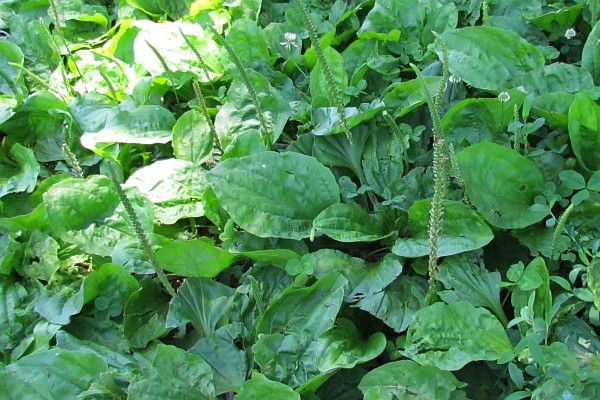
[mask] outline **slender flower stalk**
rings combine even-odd
[[[75,177],[79,178],[83,178],[84,176],[83,172],[81,168],[78,160],[74,153],[72,152],[67,143],[63,143],[62,148],[64,152],[67,157],[67,161],[68,163],[73,169]]]
[[[326,79],[327,84],[333,98],[334,104],[337,110],[341,125],[349,141],[352,142],[352,136],[344,112],[344,103],[340,92],[337,86],[336,87],[334,76],[325,56],[323,49],[320,44],[316,29],[310,18],[309,12],[303,0],[298,0],[297,2],[299,6],[300,13],[308,31],[310,39]]]
[[[209,28],[226,51],[240,74],[242,81],[246,87],[256,111],[259,122],[261,133],[266,147],[270,149],[272,146],[272,136],[267,121],[264,116],[259,100],[258,95],[246,70],[242,62],[233,49],[221,35],[213,28]]]
[[[417,67],[413,63],[411,66],[420,82],[421,88],[426,97],[433,125],[433,165],[434,191],[429,216],[428,234],[429,238],[429,260],[428,264],[429,282],[429,288],[426,297],[426,304],[433,303],[437,290],[436,283],[438,272],[438,247],[442,232],[442,226],[444,215],[443,200],[446,195],[448,185],[451,156],[449,156],[449,148],[445,141],[444,133],[441,122],[441,107],[444,90],[449,79],[447,47],[441,36],[434,32],[440,43],[442,51],[442,77],[434,98],[430,93],[425,79]]]
[[[155,271],[161,283],[169,294],[173,297],[177,296],[175,290],[167,278],[162,267],[158,261],[152,249],[150,241],[138,218],[133,206],[127,197],[121,185],[118,180],[112,165],[109,165],[109,170],[111,178],[121,202],[122,202],[144,251]]]
[[[222,152],[223,150],[214,125],[212,121],[211,117],[208,111],[205,100],[198,82],[195,79],[192,84],[195,93],[199,103],[201,111],[205,118],[207,122],[216,147]]]

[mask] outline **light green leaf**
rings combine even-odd
[[[228,44],[232,47],[237,57],[248,67],[258,67],[262,64],[268,64],[270,56],[268,47],[261,28],[252,20],[243,18],[235,21],[229,29],[226,40]]]
[[[462,148],[469,144],[474,144],[482,142],[493,142],[505,145],[509,144],[509,139],[506,133],[508,125],[513,121],[514,115],[513,110],[515,106],[521,106],[526,94],[518,89],[507,91],[510,98],[507,102],[502,102],[496,98],[469,98],[461,101],[451,107],[444,115],[441,122],[444,133],[457,150]]]
[[[88,389],[91,384],[99,380],[100,375],[107,372],[108,368],[105,362],[97,356],[88,352],[82,352],[66,350],[57,348],[46,351],[36,352],[4,367],[0,372],[0,392],[6,400],[56,400],[75,399],[82,392]]]
[[[484,221],[471,209],[463,203],[457,201],[443,200],[444,215],[438,247],[438,256],[446,256],[460,253],[480,248],[489,243],[493,238],[493,233]],[[429,254],[429,236],[428,232],[429,214],[431,207],[431,199],[424,199],[415,202],[408,211],[408,229],[411,237],[397,239],[392,250],[395,255],[406,257],[421,257]]]
[[[419,79],[411,79],[413,80],[404,81],[391,86],[389,92],[385,95],[383,100],[387,107],[390,113],[394,118],[398,118],[406,114],[416,108],[426,103],[426,97],[421,88],[421,84]],[[425,76],[424,78],[430,93],[435,93],[439,85],[441,78],[436,76]]]
[[[17,45],[6,40],[2,40],[0,43],[0,63],[3,67],[0,76],[0,94],[12,97],[17,100],[17,105],[25,97],[27,90],[24,81],[22,70],[18,67],[9,65],[9,62],[14,64],[23,65],[24,57],[22,50]],[[2,119],[0,123],[4,122]]]
[[[239,136],[252,129],[260,132],[261,129],[256,109],[246,86],[241,78],[237,78],[232,83],[227,93],[227,101],[219,110],[215,118],[215,126],[220,142],[224,149],[233,143]],[[253,70],[247,69],[247,73],[258,98],[263,117],[266,121],[268,131],[273,143],[279,138],[288,119],[292,114],[289,104],[282,96],[280,91],[276,90],[265,77]]]
[[[403,400],[418,399],[423,400],[427,399],[450,400],[454,391],[464,385],[454,377],[452,373],[441,370],[434,366],[424,365],[419,365],[409,360],[390,362],[376,368],[365,375],[358,386],[364,396],[364,400],[387,400],[396,399]]]
[[[158,23],[148,20],[137,19],[131,24],[132,28],[125,33],[120,47],[132,49],[127,56],[134,58],[129,60],[131,64],[143,66],[152,76],[164,76],[171,79],[175,76],[176,80],[184,73],[190,73],[199,80],[203,82],[211,81],[221,76],[223,72],[223,61],[220,49],[216,42],[207,35],[201,25],[197,23],[177,21],[165,21]],[[152,50],[149,45],[153,46],[161,56],[171,72],[166,71],[163,64]],[[181,33],[184,33],[188,40],[202,57],[200,61]]]
[[[233,254],[224,249],[213,245],[205,238],[199,238],[187,241],[183,240],[176,240],[164,246],[156,251],[156,258],[164,269],[182,276],[189,277],[205,277],[212,278],[216,276],[223,270],[229,267],[239,255]]]
[[[542,69],[545,63],[544,56],[538,48],[526,41],[517,34],[506,30],[483,26],[463,28],[445,32],[442,36],[448,48],[448,59],[450,72],[476,88],[488,90],[507,90],[523,84],[524,80],[531,71]],[[441,49],[437,53],[441,58]]]
[[[461,176],[465,182],[466,192],[471,202],[489,223],[498,227],[510,229],[523,228],[540,221],[547,215],[547,211],[531,210],[535,197],[542,194],[544,182],[544,178],[534,161],[518,154],[515,150],[492,143],[480,143],[468,147],[456,154]]]
[[[107,256],[111,255],[115,247],[126,242],[137,242],[137,237],[122,205],[113,184],[110,179],[102,176],[91,176],[86,179],[73,178],[64,180],[53,185],[43,196],[48,212],[48,217],[53,230],[62,240],[76,245],[82,250],[91,254]],[[153,212],[151,203],[140,195],[138,191],[132,188],[127,188],[126,193],[140,220],[143,228],[147,232],[153,232]]]
[[[344,67],[344,61],[342,55],[331,47],[323,48],[323,52],[331,73],[331,77],[327,77],[319,60],[310,74],[310,91],[312,98],[312,104],[313,108],[328,106],[338,106],[338,101],[345,104],[343,93],[344,94],[348,85],[348,79],[346,71]],[[332,77],[334,86],[336,88],[340,98],[336,99],[329,82]]]
[[[485,307],[492,311],[505,326],[508,322],[500,301],[500,288],[501,278],[500,273],[488,271],[475,257],[469,254],[461,254],[461,255],[445,258],[439,268],[438,280],[443,283],[447,290],[440,291],[438,294],[443,301],[449,304],[455,303],[461,301],[467,301],[477,307]]]
[[[339,204],[333,204],[321,212],[315,219],[313,223],[314,229],[340,242],[368,242],[380,240],[393,234],[393,227],[389,225],[389,221],[381,214],[368,214],[362,207],[355,203],[349,204],[337,203]]]
[[[499,321],[487,309],[478,308],[465,301],[449,304],[439,302],[421,309],[415,315],[415,321],[409,326],[406,341],[405,355],[420,364],[433,365],[443,370],[452,371],[460,369],[469,362],[480,360],[496,361],[507,352],[512,352],[513,348],[506,332]]]
[[[311,109],[311,121],[315,128],[310,132],[316,136],[322,136],[343,133],[344,129],[340,121],[340,116],[336,107],[320,107]],[[356,107],[345,107],[343,111],[349,130],[361,124],[374,118],[385,107],[382,101],[377,99],[369,103],[363,103]]]
[[[177,347],[163,344],[159,344],[153,359],[151,368],[146,368],[143,374],[136,375],[131,381],[128,391],[128,399],[133,400],[171,399],[176,400],[182,399],[189,400],[193,399],[208,400],[214,398],[215,394],[214,386],[212,382],[213,378],[212,369],[201,356],[186,351]]]
[[[572,149],[581,166],[589,171],[593,171],[600,170],[600,155],[596,150],[600,144],[600,108],[588,94],[584,93],[577,93],[575,97],[568,114],[568,126]]]
[[[597,21],[592,30],[588,36],[584,45],[582,53],[581,66],[586,69],[592,74],[595,84],[600,84],[600,48],[597,43],[600,39],[600,21]]]
[[[259,237],[275,237],[298,239],[309,237],[314,218],[323,210],[332,204],[340,202],[337,184],[331,171],[311,157],[291,152],[281,154],[272,152],[264,152],[237,159],[230,159],[223,161],[207,174],[207,180],[212,187],[221,205],[241,228]]]
[[[382,290],[366,296],[362,298],[356,303],[356,307],[361,309],[380,319],[387,325],[397,332],[404,332],[414,320],[416,311],[420,309],[424,306],[423,300],[426,296],[427,288],[425,281],[416,277],[406,276],[402,275]]]
[[[24,147],[17,143],[12,146],[10,152],[17,165],[12,165],[0,164],[0,198],[7,194],[23,192],[31,193],[35,188],[37,182],[37,178],[40,172],[40,166],[36,160],[33,150]]]
[[[183,218],[204,216],[204,209],[202,201],[204,191],[207,186],[205,171],[200,166],[189,161],[174,159],[167,159],[158,161],[145,167],[139,169],[132,174],[125,183],[124,187],[135,187],[153,203],[156,219],[161,224],[173,224]]]
[[[219,320],[228,313],[232,304],[232,300],[235,290],[218,282],[205,278],[188,278],[179,289],[176,297],[171,300],[166,322],[167,327],[175,327],[184,325],[188,322],[191,322],[201,335],[201,337],[208,337],[213,334],[215,330],[219,325]]]
[[[124,143],[147,144],[166,143],[171,141],[171,131],[176,121],[172,113],[164,107],[156,105],[143,105],[131,110],[121,110],[111,119],[106,124],[100,131],[92,133],[84,133],[81,138],[81,144],[85,147],[95,152],[100,155],[107,157],[114,158],[111,154],[105,151],[106,148],[116,143]]]
[[[588,281],[587,279],[588,286],[594,297],[594,304],[596,308],[600,310],[600,262],[596,262],[598,261],[592,263],[588,272]]]
[[[407,149],[405,147],[405,140],[400,133],[393,131],[391,133],[383,130],[378,130],[370,134],[363,153],[362,165],[365,177],[366,183],[375,193],[382,197],[387,193],[397,193],[401,184],[404,170],[404,164],[403,155]]]
[[[348,289],[345,295],[345,301],[351,303],[382,291],[402,273],[403,266],[399,259],[392,254],[387,254],[376,262],[366,265],[353,263],[351,258],[349,262],[338,266],[336,270],[343,274],[348,280]],[[340,261],[332,257],[330,261],[333,264]],[[326,258],[320,257],[319,262],[328,262]],[[328,253],[321,253],[322,256]],[[323,271],[317,271],[318,274]]]
[[[201,164],[211,157],[213,148],[213,143],[214,139],[208,123],[203,113],[195,110],[190,110],[183,114],[177,121],[173,128],[172,137],[172,143],[175,157],[182,160],[189,161],[197,165]]]
[[[300,395],[288,386],[278,382],[267,379],[264,375],[257,372],[254,372],[251,379],[247,380],[241,388],[239,393],[235,396],[235,400],[275,399],[282,400],[300,400]]]
[[[573,27],[585,4],[578,4],[576,5],[562,8],[552,12],[547,13],[532,19],[529,22],[551,33],[559,33],[564,35],[565,31]]]

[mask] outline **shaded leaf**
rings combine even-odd
[[[340,242],[367,242],[381,240],[393,234],[392,227],[389,225],[389,221],[381,214],[369,214],[360,206],[354,203],[348,204],[338,203],[330,206],[317,215],[313,223],[314,229]]]

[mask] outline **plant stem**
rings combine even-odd
[[[148,236],[143,228],[131,203],[127,197],[122,187],[117,178],[116,172],[114,171],[113,166],[109,164],[108,167],[111,177],[111,179],[117,191],[119,197],[127,213],[134,228],[134,230],[141,244],[144,251],[155,271],[161,283],[166,290],[173,298],[177,295],[173,287],[167,278],[162,267],[159,263],[152,249]]]
[[[195,79],[192,83],[193,88],[199,103],[201,111],[205,118],[209,126],[210,132],[214,139],[215,146],[223,153],[223,149],[222,147],[217,133],[211,117],[208,111],[205,100],[198,82]]]
[[[303,1],[304,0],[299,0],[297,1],[304,22],[308,31],[310,39],[326,79],[327,84],[333,98],[334,104],[336,106],[341,125],[349,141],[352,143],[352,137],[344,112],[344,106],[342,97],[338,88],[335,83],[335,80],[331,69],[319,41],[316,29],[310,18],[310,14]]]
[[[240,74],[242,81],[246,87],[256,111],[262,135],[266,148],[271,149],[273,141],[272,136],[260,104],[257,93],[247,72],[240,59],[229,44],[213,27],[209,28],[226,51]]]

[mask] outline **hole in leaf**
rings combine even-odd
[[[525,186],[527,185],[523,184],[519,186],[519,191],[521,192],[525,191],[527,187]]]

